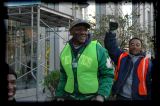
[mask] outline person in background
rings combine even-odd
[[[115,81],[113,85],[112,94],[116,96],[116,100],[150,100],[151,98],[151,88],[152,80],[151,73],[153,65],[149,57],[146,56],[144,52],[142,52],[143,45],[141,39],[134,37],[133,38],[129,40],[129,53],[121,50],[118,46],[116,39],[116,33],[113,32],[116,30],[116,25],[118,29],[118,23],[111,22],[110,25],[110,31],[105,33],[107,34],[106,35],[104,41],[105,47],[108,51],[112,59],[116,65],[115,74]]]
[[[69,40],[63,49],[60,56],[60,72],[61,72],[60,76],[60,80],[58,86],[56,90],[56,96],[57,100],[93,100],[97,101],[104,102],[104,100],[107,100],[110,94],[113,82],[114,76],[113,68],[112,65],[111,60],[108,54],[108,51],[103,47],[97,41],[93,41],[91,40],[91,36],[88,32],[88,30],[91,26],[90,25],[87,21],[79,19],[72,22],[69,30],[71,35],[73,36],[71,40]]]
[[[17,101],[15,100],[16,86],[16,82],[17,76],[14,70],[12,69],[10,69],[12,68],[8,66],[9,72],[7,76],[8,84],[8,101]]]

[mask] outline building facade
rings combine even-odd
[[[139,36],[142,40],[143,38],[144,43],[146,47],[147,51],[151,52],[154,51],[148,48],[152,48],[153,49],[153,41],[152,43],[154,32],[154,12],[153,3],[141,3],[137,4],[133,4],[132,7],[132,25],[133,23],[135,27],[133,28],[138,28],[134,30],[137,30],[137,35],[140,31],[141,35],[140,33]],[[152,47],[151,46],[152,44]]]
[[[102,3],[104,4],[96,4],[96,21],[97,23],[96,22],[97,26],[96,24],[97,29],[100,25],[101,24],[98,24],[100,20],[103,16],[112,16],[116,18],[119,16],[122,16],[122,5],[120,2],[119,4],[109,3],[105,4],[107,3]]]

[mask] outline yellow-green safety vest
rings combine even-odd
[[[78,88],[79,92],[83,94],[96,93],[98,90],[98,77],[97,79],[98,65],[97,54],[96,47],[97,41],[91,41],[89,45],[88,45],[80,56],[77,63],[77,76]],[[62,65],[66,73],[67,77],[67,79],[66,84],[64,89],[66,92],[73,93],[74,89],[74,77],[72,67],[72,59],[71,48],[69,44],[67,43],[62,52],[60,58]]]

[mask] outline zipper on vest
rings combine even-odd
[[[72,68],[77,68],[77,62],[75,58],[73,58],[72,64]]]
[[[136,62],[135,62],[136,64],[138,60],[139,61],[138,64],[138,66],[142,58],[138,58]],[[130,96],[132,96],[131,100],[134,100],[136,98],[134,97],[133,96],[133,92],[131,93],[132,95]],[[136,86],[133,87],[133,82],[132,84],[132,91],[134,91],[134,89],[138,89],[134,87]],[[133,69],[133,76],[135,72]],[[137,74],[137,69],[136,72]],[[138,67],[137,68],[138,70]],[[133,77],[134,79],[134,76]]]
[[[74,97],[74,99],[77,98],[78,94],[79,94],[78,87],[77,74],[77,70],[78,62],[79,58],[81,55],[79,52],[75,58],[75,55],[73,55],[72,66],[72,68],[74,76],[74,82],[75,80],[74,84],[75,82],[74,87],[74,91],[72,97]]]
[[[78,61],[81,55],[85,49],[88,45],[83,48],[80,48],[82,49],[78,51],[77,56],[75,56],[73,50],[72,51],[72,55],[73,53],[72,58],[73,56],[72,64],[72,68],[74,76],[74,82],[75,80],[74,84],[75,82],[74,87],[74,91],[72,97],[78,98],[77,97],[79,94],[78,86],[77,75],[77,71]]]
[[[124,78],[123,84],[122,82],[116,92],[116,95],[118,93],[121,88],[125,83],[126,79],[127,81],[128,76],[131,71],[127,71],[126,76]],[[129,65],[130,64],[128,69],[132,68],[131,67],[131,62],[133,61],[130,61]],[[123,89],[123,88],[122,87],[122,89]]]

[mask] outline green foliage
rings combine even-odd
[[[49,89],[54,88],[54,90],[57,86],[59,81],[60,75],[60,71],[58,70],[53,70],[53,71],[46,76],[45,76],[44,80],[44,84],[43,82],[44,86],[45,86]]]

